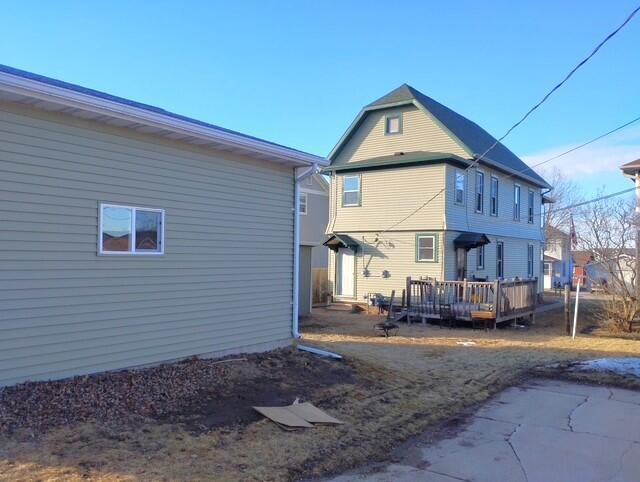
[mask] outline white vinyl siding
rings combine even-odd
[[[65,116],[0,103],[0,347],[0,386],[28,379],[40,380],[159,362],[194,355],[283,342],[290,340],[293,256],[293,172],[290,168],[181,144]],[[97,256],[99,202],[164,209],[167,215],[165,256]]]

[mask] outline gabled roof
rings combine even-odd
[[[496,142],[495,138],[480,126],[408,85],[404,84],[386,95],[369,104],[365,107],[340,140],[328,157],[333,159],[350,137],[355,130],[366,113],[376,110],[410,104],[414,104],[441,125],[443,129],[469,153],[470,158],[478,158]],[[483,157],[483,162],[501,169],[542,187],[551,187],[548,183],[505,146],[500,142]]]
[[[569,238],[569,234],[559,229],[552,226],[545,226],[544,230],[545,238],[546,239],[548,240],[553,239],[562,239]]]
[[[635,174],[640,171],[640,159],[639,159],[632,161],[625,164],[621,166],[621,170],[622,170],[624,175],[631,177],[635,177]]]
[[[234,152],[267,161],[283,163],[294,166],[327,165],[328,161],[321,157],[185,116],[153,106],[116,96],[103,92],[0,64],[0,100],[27,104],[32,107],[52,111],[60,111],[66,114],[103,123],[193,144]]]

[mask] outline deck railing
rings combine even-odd
[[[439,281],[432,279],[413,279],[408,276],[406,287],[406,309],[410,317],[416,317],[425,320],[429,318],[440,318],[440,310],[442,306],[449,306],[453,315],[456,319],[471,320],[471,311],[492,311],[497,322],[505,321],[530,314],[535,310],[537,295],[537,279],[529,279],[499,280],[492,282],[482,282],[465,280],[461,281]]]

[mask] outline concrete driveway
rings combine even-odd
[[[466,426],[453,437],[431,445],[416,443],[403,452],[399,463],[352,473],[333,478],[331,482],[382,481],[425,481],[444,482],[461,481],[557,482],[618,481],[633,482],[640,481],[640,392],[554,381],[540,380],[519,388],[508,389],[479,409]]]

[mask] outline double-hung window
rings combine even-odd
[[[534,246],[531,244],[528,245],[527,256],[527,274],[529,278],[533,278],[534,274]]]
[[[499,181],[497,177],[491,175],[490,194],[490,216],[498,216],[498,201],[499,185]]]
[[[482,245],[476,248],[476,267],[479,271],[480,270],[484,269],[485,261],[485,247],[486,246]]]
[[[361,177],[358,175],[351,175],[349,176],[343,176],[343,189],[342,206],[359,206],[361,201]]]
[[[515,185],[514,188],[514,202],[513,207],[514,205],[513,217],[515,221],[520,221],[520,215],[521,193],[521,188],[519,185]]]
[[[299,208],[299,212],[302,216],[307,214],[308,202],[308,198],[307,193],[300,193]]]
[[[464,171],[458,170],[456,168],[455,175],[455,203],[460,204],[464,204],[465,194],[465,181],[466,175]]]
[[[418,234],[416,237],[416,261],[421,262],[437,262],[437,239],[436,234]]]
[[[533,224],[534,222],[534,201],[535,197],[534,192],[533,190],[529,190],[528,193],[528,200],[527,215],[528,223]]]
[[[160,255],[164,253],[164,211],[160,209],[145,208],[107,204],[99,204],[99,254],[108,255],[112,254],[121,255]]]
[[[475,211],[478,213],[483,213],[484,203],[484,173],[476,170],[476,178],[475,201]]]
[[[500,241],[496,243],[496,278],[504,278],[504,243]]]

